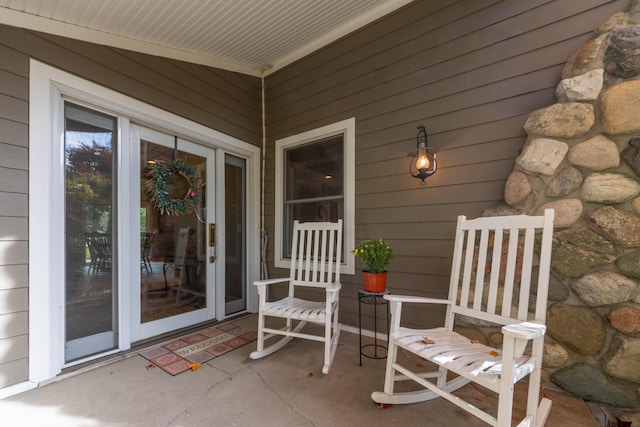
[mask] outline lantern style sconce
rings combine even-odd
[[[425,185],[425,179],[432,175],[436,172],[437,166],[436,150],[427,146],[427,134],[424,124],[417,127],[418,131],[417,138],[417,148],[416,153],[411,160],[410,165],[410,174],[415,178],[421,179],[421,185]]]

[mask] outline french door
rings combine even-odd
[[[165,133],[132,124],[131,129],[132,140],[138,148],[132,155],[136,167],[131,169],[132,175],[137,177],[138,189],[133,196],[131,204],[135,206],[139,235],[139,267],[135,270],[133,283],[140,284],[131,288],[132,314],[132,340],[135,341],[215,318],[216,296],[215,150]],[[198,202],[185,212],[175,211],[163,211],[156,206],[152,198],[154,182],[150,174],[153,168],[174,164],[188,165],[194,169],[198,189],[191,188],[191,183],[183,173],[173,173],[164,180],[167,199],[184,200],[198,192]]]

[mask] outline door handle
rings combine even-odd
[[[214,263],[216,258],[215,235],[216,228],[215,224],[211,223],[209,225],[209,263]]]

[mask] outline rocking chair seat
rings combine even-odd
[[[449,331],[444,327],[432,329],[418,330],[402,328],[392,336],[398,346],[451,371],[465,377],[475,378],[474,381],[493,391],[498,392],[499,380],[502,369],[502,351],[498,349],[473,341],[455,332]],[[535,366],[535,360],[530,356],[521,356],[515,360],[514,368],[517,373],[514,377],[514,383],[531,372]],[[423,341],[427,338],[434,343],[427,344]]]
[[[301,299],[294,297],[286,297],[281,300],[269,303],[265,303],[264,308],[265,315],[290,319],[314,321],[319,322],[324,322],[326,315],[326,307],[324,302],[310,301]]]

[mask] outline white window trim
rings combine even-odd
[[[60,373],[64,364],[64,332],[61,327],[64,302],[56,292],[63,273],[57,256],[60,252],[58,246],[62,238],[60,224],[64,221],[62,200],[55,199],[55,177],[63,167],[64,156],[61,150],[62,130],[56,124],[62,123],[62,96],[84,101],[109,110],[143,124],[162,129],[170,128],[187,138],[191,138],[246,159],[248,176],[247,181],[248,202],[247,207],[247,224],[259,224],[260,212],[260,148],[212,129],[61,70],[31,59],[30,64],[29,137],[29,295],[29,387],[54,377]],[[258,228],[248,227],[247,246],[248,284],[258,279],[260,268],[260,237]],[[119,323],[120,351],[129,347],[129,322],[123,318]],[[247,311],[257,311],[257,293],[254,286],[248,286]],[[129,311],[127,297],[122,295],[119,301],[120,308]],[[119,137],[119,142],[129,133],[126,125]],[[137,254],[137,246],[127,249]],[[121,194],[122,199],[128,199],[131,195]],[[223,318],[224,309],[216,314]],[[120,149],[120,156],[126,151]]]
[[[354,274],[354,259],[350,251],[355,245],[355,118],[354,117],[275,141],[275,228],[274,251],[274,267],[290,268],[290,260],[282,257],[283,239],[282,221],[283,217],[283,176],[284,154],[285,150],[339,134],[344,134],[344,216],[343,220],[344,236],[344,251],[346,260],[342,262],[341,272],[347,274]]]

